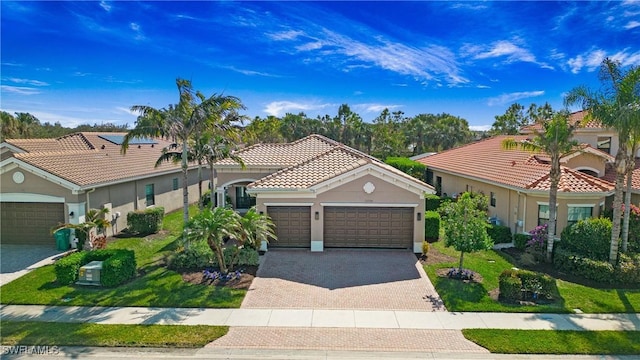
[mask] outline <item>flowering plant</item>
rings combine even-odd
[[[205,269],[203,272],[204,278],[211,281],[219,280],[220,281],[229,281],[241,278],[242,270],[238,270],[224,274],[217,270],[213,271],[209,269]]]
[[[531,235],[531,239],[527,243],[527,247],[531,247],[535,250],[540,250],[538,251],[544,250],[544,244],[547,238],[547,233],[548,225],[544,224],[538,226],[530,231],[529,232]]]
[[[461,272],[459,268],[452,268],[448,271],[447,276],[450,278],[461,280],[473,280],[474,275],[472,271],[465,269],[464,268]]]

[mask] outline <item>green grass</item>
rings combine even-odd
[[[560,313],[573,312],[573,309],[579,309],[586,313],[633,313],[640,312],[640,289],[599,289],[560,280],[556,280],[557,291],[555,295],[557,301],[551,305],[526,306],[503,304],[494,300],[488,296],[488,292],[498,288],[498,278],[501,271],[515,266],[493,250],[479,252],[465,255],[464,260],[464,268],[470,269],[481,274],[483,278],[482,283],[464,283],[459,281],[437,276],[436,271],[441,268],[449,268],[458,266],[459,253],[451,248],[446,248],[442,242],[432,243],[431,247],[441,253],[451,256],[456,260],[449,262],[444,262],[429,266],[425,266],[425,270],[444,302],[449,311],[478,311],[501,312],[541,312]]]
[[[153,239],[137,238],[121,239],[109,244],[108,248],[124,248],[134,250],[139,271],[142,275],[123,285],[113,288],[90,287],[73,285],[63,286],[56,284],[53,264],[35,270],[16,280],[0,288],[0,303],[5,304],[69,305],[84,306],[133,306],[180,307],[238,308],[247,291],[211,286],[191,284],[183,281],[181,275],[162,266],[162,260],[177,248],[177,237],[180,233],[182,224],[182,211],[176,211],[165,216],[164,228],[170,231],[166,236],[157,236]]]
[[[1,344],[7,346],[23,345],[36,346],[91,346],[114,347],[169,347],[192,348],[201,347],[225,335],[229,327],[217,326],[153,325],[111,325],[76,323],[17,322],[9,321],[3,321],[1,331]]]
[[[640,331],[562,331],[540,330],[506,330],[484,329],[466,329],[461,331],[467,339],[487,349],[493,353],[522,354],[572,354],[595,355],[635,355],[640,354]]]

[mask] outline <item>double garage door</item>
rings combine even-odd
[[[324,210],[324,247],[347,248],[390,248],[413,249],[414,212],[414,208],[388,207],[334,207],[326,206]],[[275,224],[278,240],[271,242],[270,247],[292,247],[309,248],[311,237],[311,216],[310,207],[282,206],[284,207],[268,207],[267,212]]]
[[[60,203],[28,203],[2,202],[0,205],[0,234],[2,243],[15,244],[34,244],[55,246],[55,241],[50,229],[58,224],[64,222],[64,204]]]

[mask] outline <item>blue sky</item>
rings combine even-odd
[[[133,125],[137,116],[129,111],[131,105],[149,105],[160,108],[177,101],[176,77],[191,79],[195,88],[208,95],[221,92],[240,97],[248,109],[244,113],[250,117],[303,112],[310,116],[335,115],[340,104],[347,103],[367,121],[373,120],[384,107],[410,115],[445,112],[466,118],[473,128],[486,128],[515,101],[527,104],[548,102],[560,109],[563,93],[580,84],[598,88],[598,66],[605,56],[621,61],[623,65],[640,65],[640,1],[592,2],[415,2],[139,2],[125,1],[39,2],[1,1],[1,109],[10,112],[31,112],[42,121],[57,122],[67,126],[108,122]]]

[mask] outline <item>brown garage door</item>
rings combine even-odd
[[[363,207],[324,207],[324,247],[359,247],[382,248],[413,248],[414,208]]]
[[[1,218],[0,216],[1,239],[2,243],[23,244],[43,244],[55,246],[55,240],[53,236],[50,232],[52,227],[60,223],[64,222],[64,204],[60,203],[26,203],[2,202],[0,205]]]
[[[271,206],[267,208],[267,212],[276,226],[276,234],[279,240],[270,242],[269,247],[300,247],[309,248],[311,236],[310,207],[290,206]]]

